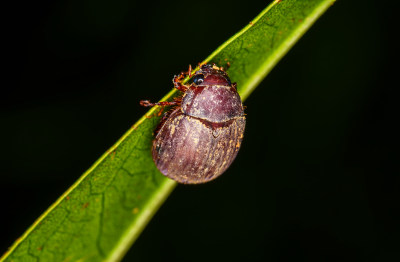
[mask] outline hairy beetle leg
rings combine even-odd
[[[166,101],[154,103],[152,103],[148,100],[141,100],[140,103],[141,106],[148,107],[159,106],[163,107],[170,106],[178,105],[179,102],[177,101]]]
[[[175,75],[173,79],[173,83],[175,88],[179,90],[179,91],[186,92],[189,87],[185,85],[182,84],[181,81],[187,74],[183,72],[181,74],[177,76]],[[191,75],[191,70],[190,73]]]
[[[174,99],[176,100],[170,102],[166,101],[156,103],[152,103],[148,100],[142,100],[140,101],[140,105],[146,107],[160,106],[161,107],[160,111],[155,114],[149,116],[146,118],[151,118],[155,116],[160,117],[164,111],[165,107],[170,106],[175,106],[180,104],[182,102],[178,99]]]
[[[178,75],[175,75],[173,79],[173,83],[175,88],[179,90],[179,91],[186,92],[189,87],[181,83],[183,79],[187,76],[192,77],[192,67],[193,66],[189,65],[188,70],[187,72],[182,72]]]

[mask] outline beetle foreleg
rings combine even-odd
[[[152,103],[148,100],[141,100],[140,103],[140,105],[145,107],[162,106],[160,107],[173,106],[177,105],[180,103],[177,101],[166,101],[154,103]]]
[[[186,73],[182,72],[181,74],[177,76],[175,75],[173,79],[173,81],[174,87],[180,91],[185,92],[188,88],[188,86],[182,84],[181,81],[186,75]]]

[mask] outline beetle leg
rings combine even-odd
[[[158,117],[161,116],[165,108],[166,107],[162,107],[161,109],[157,114]]]
[[[148,100],[141,100],[140,103],[141,106],[148,107],[159,106],[163,107],[170,106],[178,105],[180,103],[177,101],[166,101],[154,103],[152,103]]]
[[[190,79],[192,76],[192,67],[190,63],[189,65],[188,72],[187,73]]]
[[[174,87],[180,91],[185,92],[188,88],[188,86],[182,84],[181,81],[185,76],[187,74],[183,72],[181,74],[177,76],[175,75],[173,79],[173,81]],[[191,69],[190,72],[191,74]]]

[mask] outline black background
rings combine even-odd
[[[123,261],[400,261],[399,220],[399,171],[395,145],[398,134],[395,125],[398,121],[398,96],[394,95],[399,63],[395,60],[398,8],[391,2],[338,0],[275,68],[246,101],[247,123],[245,138],[237,160],[222,177],[211,183],[198,186],[178,186],[144,231]],[[61,0],[57,1],[31,1],[8,3],[2,7],[2,64],[1,105],[0,206],[2,222],[0,226],[0,253],[4,252],[25,229],[146,111],[137,104],[140,99],[157,100],[172,88],[171,79],[173,75],[202,60],[227,39],[254,18],[266,5],[266,1],[108,1]]]

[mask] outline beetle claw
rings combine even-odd
[[[154,105],[148,100],[141,100],[140,103],[140,105],[144,107],[149,107]]]

